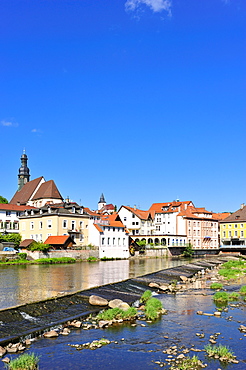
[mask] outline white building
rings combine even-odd
[[[19,233],[19,216],[23,215],[25,210],[33,208],[34,207],[26,206],[22,206],[11,204],[0,204],[0,233]]]
[[[99,247],[99,258],[107,257],[108,258],[129,258],[129,237],[128,232],[123,224],[120,220],[119,216],[115,213],[111,215],[99,215],[95,212],[90,212],[89,229],[89,244]]]
[[[135,236],[146,235],[152,235],[154,232],[154,226],[150,211],[148,211],[140,210],[135,207],[134,208],[127,206],[121,206],[118,212],[119,215],[122,222],[128,230],[130,234],[131,235]]]

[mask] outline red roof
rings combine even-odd
[[[70,239],[72,238],[68,235],[63,235],[61,236],[49,236],[44,243],[45,244],[58,245],[65,244],[65,243],[69,237]]]
[[[19,246],[22,247],[26,247],[30,246],[31,243],[36,242],[32,239],[24,239],[20,244]]]
[[[127,206],[121,206],[123,207],[130,211],[140,218],[140,219],[147,220],[151,217],[151,213],[148,211],[141,210],[136,208],[134,208]]]
[[[32,206],[20,205],[21,206],[14,204],[0,204],[0,210],[18,211],[23,211],[27,209],[34,209],[36,208]]]
[[[51,198],[63,200],[63,199],[54,181],[52,179],[41,184],[40,188],[37,191],[32,199],[33,200],[49,198]]]
[[[23,186],[21,190],[17,191],[13,197],[10,202],[12,204],[16,204],[18,203],[22,204],[26,204],[31,197],[34,192],[42,179],[44,178],[42,177],[40,177],[28,182]]]

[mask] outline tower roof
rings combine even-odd
[[[102,192],[100,199],[98,203],[106,203],[103,193]]]

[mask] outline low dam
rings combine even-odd
[[[130,304],[139,299],[144,291],[149,288],[149,283],[167,284],[176,281],[180,281],[180,276],[184,276],[190,278],[200,271],[207,269],[211,269],[217,265],[226,261],[228,259],[221,257],[216,258],[204,259],[185,264],[175,267],[165,269],[138,277],[131,278],[120,282],[108,284],[80,291],[70,294],[63,295],[53,298],[0,310],[0,345],[3,346],[10,342],[14,343],[24,338],[37,336],[49,328],[62,324],[70,320],[82,318],[94,312],[100,311],[102,307],[96,306],[91,306],[88,298],[92,295],[97,295],[109,300],[118,298]]]

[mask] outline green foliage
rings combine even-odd
[[[150,290],[146,290],[142,295],[140,299],[140,303],[141,302],[145,304],[152,296],[152,292]]]
[[[41,242],[36,242],[34,241],[28,248],[28,250],[33,251],[31,252],[36,251],[46,252],[52,247],[48,244],[45,244]]]
[[[104,256],[106,257],[102,257],[101,260],[101,261],[105,261],[114,260],[114,258],[113,257],[109,257],[111,258]]]
[[[27,354],[28,353],[20,355],[17,359],[11,360],[9,364],[6,364],[7,369],[12,370],[37,370],[38,368],[39,357],[37,356],[33,353]]]
[[[8,204],[8,200],[2,196],[0,196],[0,204]]]
[[[225,361],[229,360],[234,358],[233,352],[226,346],[221,345],[221,344],[217,346],[218,345],[213,345],[209,344],[204,347],[205,352],[210,356],[218,356],[224,360]]]
[[[87,259],[88,262],[95,262],[99,260],[95,257],[91,256],[90,255]]]
[[[21,253],[23,252],[19,253],[18,252],[17,259],[22,260],[26,260],[27,258],[27,253]]]
[[[137,312],[136,308],[132,307],[131,306],[128,310],[124,311],[122,309],[115,307],[116,308],[106,310],[100,313],[96,316],[96,320],[100,321],[101,320],[105,320],[107,321],[123,319],[124,320],[136,318]]]
[[[141,240],[136,243],[141,247],[145,247],[146,245],[146,240]]]
[[[223,284],[219,283],[213,283],[210,285],[210,289],[216,290],[221,289],[223,288]]]
[[[229,296],[227,292],[216,292],[213,297],[214,302],[215,301],[224,302],[228,302]]]
[[[225,262],[222,266],[222,268],[228,269],[235,268],[242,268],[246,267],[246,261],[241,259],[237,260],[233,260]]]
[[[240,289],[240,294],[242,295],[246,295],[246,286],[242,286]]]
[[[240,269],[232,268],[234,269],[223,268],[218,271],[219,275],[223,276],[227,279],[229,280],[230,279],[235,279],[239,276],[243,274],[243,273]]]
[[[236,292],[231,292],[233,293],[230,293],[228,297],[229,301],[234,301],[239,299],[240,298],[240,294]]]
[[[158,318],[162,310],[162,305],[161,301],[156,298],[149,298],[151,299],[147,300],[145,307],[145,315],[147,319],[154,320]]]
[[[170,368],[170,370],[199,370],[203,367],[204,367],[202,363],[198,358],[198,357],[194,355],[192,358],[188,356],[179,360],[178,363],[179,364],[173,364]]]
[[[193,251],[193,247],[191,243],[188,243],[185,248],[183,254],[184,257],[190,257],[192,256],[194,252]]]
[[[11,242],[15,244],[15,247],[18,247],[21,241],[21,235],[17,233],[10,233],[3,235],[2,233],[0,236],[0,241]]]
[[[42,258],[35,260],[36,263],[45,264],[49,264],[66,263],[74,263],[77,261],[74,258],[70,257],[61,257],[59,258]]]

